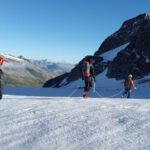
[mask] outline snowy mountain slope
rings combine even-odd
[[[24,60],[21,59],[11,55],[1,54],[1,56],[3,56],[6,62],[7,61],[10,62],[8,61],[16,62],[20,62],[20,63],[24,61]]]
[[[74,66],[74,64],[62,62],[49,62],[49,61],[45,59],[46,60],[30,60],[32,59],[28,60],[35,65],[37,65],[41,67],[43,69],[48,72],[52,72],[60,75],[61,74],[66,73],[64,72],[69,72]]]
[[[51,78],[55,76],[55,74],[51,73],[51,74],[43,70],[37,66],[35,66],[24,61],[19,62],[13,61],[7,61],[3,64],[2,69],[4,73],[4,81],[7,87],[8,86],[22,86],[40,87],[46,79]]]
[[[5,87],[4,90],[4,94],[13,95],[17,95],[36,96],[53,96],[57,97],[61,96],[66,97],[72,96],[81,97],[83,93],[84,83],[84,81],[80,79],[73,82],[65,86],[58,88],[30,88],[10,87]],[[92,97],[96,97],[105,98],[103,97],[119,98],[121,97],[124,90],[124,81],[122,80],[110,79],[106,77],[107,70],[104,71],[104,72],[100,74],[96,77],[96,81],[95,90],[93,89],[89,92],[89,96]],[[150,86],[150,82],[148,82],[150,75],[149,76],[145,76],[144,78],[137,80],[135,80],[135,85],[137,88],[136,90],[132,90],[131,95],[132,98],[139,98],[150,99],[150,91],[149,93]],[[61,83],[65,82],[65,80]]]
[[[103,53],[101,56],[104,60],[105,61],[113,61],[113,60],[117,55],[119,52],[126,48],[129,44],[130,43],[127,43],[118,47],[108,51],[108,52]]]
[[[5,81],[7,86],[24,86],[37,87],[41,87],[46,80],[47,80],[63,73],[70,70],[71,68],[71,64],[59,63],[53,63],[49,62],[46,60],[33,60],[25,58],[22,56],[16,57],[11,55],[1,54],[4,58],[5,59],[5,63],[3,64],[2,69],[5,75]],[[73,65],[72,66],[73,68]]]
[[[41,97],[10,96],[5,95],[3,100],[0,103],[0,148],[3,150],[73,150],[80,150],[78,149],[87,150],[148,150],[150,147],[150,141],[149,143],[150,135],[150,101],[144,100],[140,100],[132,99],[128,100],[122,99],[107,99],[109,98],[101,99],[90,99],[86,100],[81,98]]]

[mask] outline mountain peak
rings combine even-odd
[[[120,29],[111,35],[107,38],[105,40],[101,45],[97,51],[96,51],[95,55],[99,55],[105,52],[115,48],[116,47],[118,47],[131,41],[131,39],[146,27],[149,26],[150,22],[150,16],[148,14],[144,13],[142,14],[141,14],[135,17],[125,21],[122,25]]]
[[[129,73],[133,74],[135,78],[141,78],[150,73],[150,17],[148,14],[144,13],[125,21],[122,25],[121,28],[104,40],[104,41],[100,46],[99,48],[92,57],[94,58],[95,74],[97,75],[101,73],[105,70],[106,70],[107,74],[106,74],[108,78],[124,79]],[[84,61],[80,61],[78,65],[73,68],[70,73],[64,74],[62,75],[47,81],[44,85],[44,87],[60,87],[68,84],[79,79],[82,75],[82,62]]]
[[[124,29],[124,30],[138,27],[143,26],[149,21],[150,21],[150,16],[148,14],[144,13],[142,14],[141,14],[135,17],[124,22],[120,29]]]
[[[139,15],[135,18],[139,19],[150,20],[150,16],[146,13],[144,13]]]

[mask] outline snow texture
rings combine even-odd
[[[83,99],[79,97],[74,98],[60,97],[47,97],[15,96],[5,95],[3,100],[0,103],[0,149],[3,150],[149,150],[150,148],[150,101],[146,100],[142,100],[130,99],[131,100],[123,99],[97,98]]]
[[[101,57],[105,58],[104,59],[104,61],[111,61],[116,57],[119,52],[126,48],[129,44],[130,43],[127,43],[121,46],[108,51],[101,55]]]

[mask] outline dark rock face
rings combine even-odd
[[[127,74],[131,73],[136,77],[142,77],[150,73],[150,61],[146,61],[149,60],[150,60],[150,21],[146,20],[146,22],[142,28],[139,32],[139,33],[134,36],[131,41],[127,48],[120,52],[108,68],[108,74],[107,72],[108,77],[121,79],[128,75]]]
[[[146,14],[142,14],[138,16],[129,20],[125,21],[119,30],[110,36],[105,40],[104,41],[99,48],[98,51],[95,52],[94,56],[88,56],[84,58],[92,57],[95,61],[94,63],[95,69],[95,74],[97,75],[104,71],[106,68],[107,70],[107,76],[110,78],[122,79],[126,77],[129,73],[133,74],[135,78],[140,78],[150,73],[150,17]],[[60,84],[65,78],[67,82],[63,85],[69,84],[69,83],[78,79],[81,78],[81,74],[83,59],[79,63],[75,68],[71,70],[71,72],[50,80],[50,81],[45,82],[44,87],[55,87],[64,86]],[[101,55],[112,50],[113,49],[125,44],[128,43],[130,44],[125,48],[121,50],[113,60],[109,61],[105,60]]]
[[[98,51],[95,52],[95,55],[99,55],[109,50],[113,49],[122,45],[132,40],[133,37],[134,39],[134,36],[138,34],[140,30],[141,31],[146,25],[148,21],[149,23],[150,17],[146,14],[142,14],[132,19],[128,20],[124,22],[119,30],[104,40],[104,41],[99,48]]]

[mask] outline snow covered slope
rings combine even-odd
[[[87,100],[80,98],[39,97],[9,96],[5,95],[3,100],[0,103],[0,149],[3,150],[149,150],[150,146],[150,101],[146,100],[140,100],[132,99],[128,100],[122,99],[89,99]]]
[[[35,96],[44,96],[67,97],[72,96],[81,97],[83,92],[84,85],[84,81],[80,79],[73,82],[70,83],[70,84],[63,87],[57,88],[31,88],[11,87],[5,87],[4,90],[4,94],[12,95],[16,95]],[[107,97],[115,98],[119,98],[121,97],[124,90],[124,81],[122,80],[110,79],[106,77],[107,70],[100,74],[96,77],[96,82],[95,91],[92,89],[89,94],[90,97],[98,97],[102,98]],[[150,82],[143,82],[150,79],[150,74],[149,76],[145,76],[143,79],[137,80],[135,81],[135,85],[137,88],[136,90],[132,90],[131,94],[132,98],[137,98],[150,99],[150,91],[149,93],[150,86]],[[64,80],[62,83],[62,85],[64,81],[65,82]]]
[[[7,85],[8,86],[14,86],[37,87],[41,87],[46,80],[47,80],[63,73],[70,70],[73,66],[73,65],[66,63],[53,63],[46,60],[33,60],[25,58],[22,56],[16,57],[11,55],[1,54],[0,55],[4,57],[5,61],[2,67],[1,67],[4,73],[5,77],[5,82]]]
[[[16,62],[20,62],[20,63],[25,61],[17,57],[11,55],[1,54],[1,56],[3,56],[5,60],[5,61],[9,62],[7,61]]]
[[[102,54],[101,57],[103,57],[104,61],[113,61],[113,60],[117,55],[119,52],[126,48],[129,44],[130,43],[126,43],[126,44],[120,46],[111,50],[109,50],[109,51]]]

